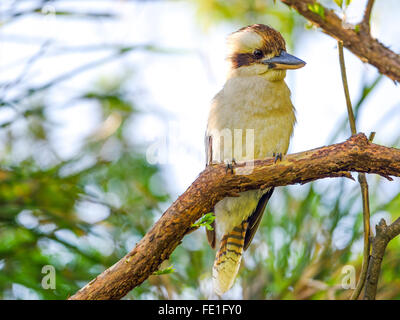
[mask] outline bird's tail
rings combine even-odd
[[[221,295],[232,287],[236,276],[240,266],[245,239],[246,232],[248,225],[248,221],[243,221],[241,224],[223,236],[220,243],[220,247],[216,255],[216,256],[213,268],[213,284],[215,292],[219,295]]]

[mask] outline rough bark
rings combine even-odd
[[[126,295],[129,291],[146,280],[173,251],[178,246],[185,235],[192,230],[191,225],[199,219],[202,215],[212,211],[215,204],[226,196],[236,196],[241,192],[253,189],[309,182],[318,179],[330,177],[346,177],[351,178],[349,171],[353,171],[379,174],[391,180],[390,176],[400,176],[400,150],[370,143],[364,134],[359,134],[353,136],[345,142],[285,156],[282,161],[275,164],[272,158],[255,161],[253,171],[246,175],[236,174],[243,169],[244,164],[235,165],[234,174],[226,172],[225,165],[215,165],[207,167],[184,193],[173,203],[132,251],[111,267],[98,276],[69,299],[119,299]]]
[[[343,41],[344,46],[356,55],[363,61],[375,66],[380,72],[393,80],[400,81],[400,55],[395,53],[391,50],[372,37],[369,32],[369,21],[367,28],[364,19],[360,24],[360,30],[356,32],[355,28],[350,28],[330,9],[324,8],[324,17],[310,10],[310,5],[314,4],[316,0],[280,0],[285,4],[295,9],[300,14],[319,27],[326,33],[336,39]],[[367,14],[369,19],[370,10]]]

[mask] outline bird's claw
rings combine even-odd
[[[226,173],[227,173],[229,169],[232,174],[234,173],[233,166],[237,164],[234,158],[230,161],[231,162],[227,161],[226,168]]]
[[[277,160],[282,161],[282,154],[281,152],[275,153],[274,151],[273,155],[274,159],[274,163],[276,163],[279,161]]]

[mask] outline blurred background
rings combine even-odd
[[[297,112],[297,123],[289,152],[297,152],[344,140],[350,135],[338,60],[336,41],[315,28],[293,10],[274,0],[189,0],[185,1],[61,0],[2,0],[0,4],[0,299],[65,299],[130,251],[174,200],[190,185],[205,166],[203,141],[210,99],[223,87],[227,69],[225,58],[225,38],[232,32],[243,26],[255,23],[267,24],[280,31],[287,41],[288,51],[307,62],[305,68],[288,73],[287,80]],[[342,287],[346,270],[355,270],[358,279],[362,258],[362,207],[359,183],[343,179],[327,179],[306,185],[277,188],[253,242],[247,251],[234,287],[223,297],[227,299],[347,299],[352,291]],[[203,228],[184,238],[183,242],[160,268],[169,270],[163,275],[154,275],[129,293],[125,299],[212,299],[211,270],[215,253],[208,245]],[[400,148],[400,88],[346,50],[345,55],[351,95],[359,130],[367,134],[376,130],[375,143]],[[383,218],[389,223],[400,214],[400,184],[398,178],[391,182],[369,174],[372,226]],[[376,1],[372,17],[372,34],[396,53],[400,50],[399,2],[395,0]],[[398,238],[391,242],[385,254],[377,299],[400,299],[400,242]],[[366,0],[343,1],[320,1],[351,24],[361,20]],[[42,268],[46,265],[54,266],[56,273],[56,289],[42,288]]]

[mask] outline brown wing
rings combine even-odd
[[[244,250],[246,250],[249,246],[257,230],[262,218],[266,205],[271,197],[274,190],[274,187],[272,187],[261,197],[254,212],[250,215],[247,221],[248,221],[248,228],[246,232],[244,246]]]
[[[212,226],[213,230],[210,230],[206,229],[206,231],[207,239],[212,249],[215,249],[216,241],[215,220],[211,224],[211,228]]]
[[[206,162],[206,166],[210,165],[212,162],[212,137],[210,136],[206,136],[205,138],[205,142]],[[216,240],[215,221],[211,224],[212,229],[214,230],[210,230],[206,229],[207,239],[210,245],[214,250],[215,248]]]

